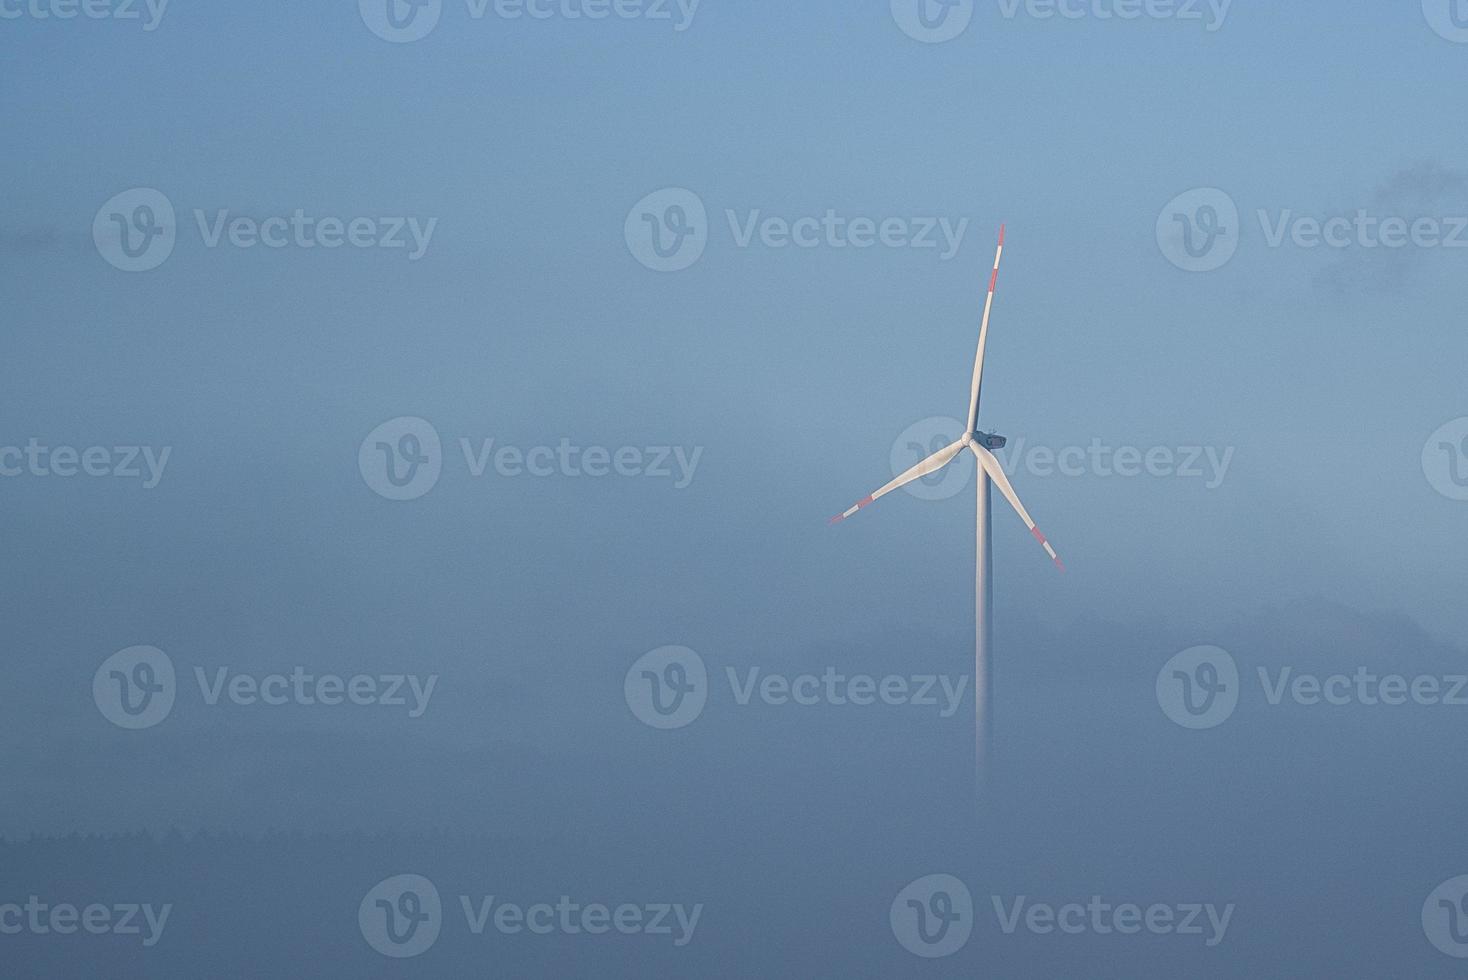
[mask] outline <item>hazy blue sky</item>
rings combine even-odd
[[[1254,667],[1448,674],[1465,662],[1465,481],[1468,427],[1434,432],[1467,414],[1468,139],[1461,104],[1468,54],[1413,1],[1197,6],[1202,17],[1105,18],[1122,0],[1071,1],[1074,19],[984,0],[955,39],[923,44],[883,2],[669,6],[670,18],[617,18],[508,18],[447,0],[431,33],[405,44],[373,34],[374,4],[168,4],[159,20],[37,18],[32,0],[0,0],[0,181],[0,473],[25,445],[169,448],[158,479],[0,475],[0,612],[9,682],[0,689],[4,835],[136,830],[461,831],[531,841],[620,841],[639,852],[708,856],[690,887],[738,905],[744,864],[789,871],[788,891],[873,916],[779,939],[806,974],[887,975],[928,966],[893,942],[886,907],[903,883],[934,871],[964,876],[985,909],[989,890],[1136,891],[1142,901],[1257,901],[1223,952],[1204,960],[1117,951],[1118,975],[1308,969],[1317,934],[1388,935],[1380,951],[1335,946],[1332,963],[1419,975],[1456,965],[1424,941],[1416,916],[1433,886],[1468,869],[1468,849],[1437,848],[1463,798],[1441,756],[1462,741],[1455,709],[1269,706]],[[1023,451],[1094,445],[1200,454],[1201,476],[1043,475],[1015,456],[1014,485],[1069,566],[1061,577],[1002,503],[994,516],[1000,729],[1010,744],[1001,885],[992,884],[965,791],[972,712],[737,706],[723,671],[963,674],[972,669],[972,484],[934,501],[899,492],[834,530],[825,520],[890,478],[898,436],[929,417],[963,416],[983,289],[1001,221],[1009,232],[990,341],[982,422]],[[193,671],[290,672],[439,675],[428,710],[205,704]],[[1153,683],[1169,656],[1202,643],[1229,649],[1254,697],[1218,732],[1187,732],[1161,713]],[[460,445],[679,450],[696,466],[671,476],[473,475]],[[643,653],[673,643],[698,651],[711,672],[707,716],[675,733],[640,725],[623,696],[624,674]],[[176,707],[156,728],[123,732],[100,714],[90,685],[106,657],[140,643],[164,649],[179,672]],[[376,426],[402,416],[426,419],[441,439],[439,481],[416,500],[389,500],[364,479],[358,453]],[[300,211],[313,220],[371,218],[374,237],[401,223],[407,248],[207,245],[220,211],[261,222]],[[116,194],[156,190],[178,215],[174,251],[152,271],[121,272],[93,239]],[[740,245],[751,220],[825,217],[935,225],[936,248]],[[667,187],[697,195],[707,247],[687,269],[658,273],[639,260],[636,204]],[[1169,201],[1209,187],[1237,207],[1232,259],[1210,272],[1179,268]],[[1361,213],[1375,219],[1435,219],[1458,245],[1303,247],[1295,221]],[[1089,960],[1031,936],[1032,948],[985,941],[936,966],[1056,975]],[[1328,862],[1354,868],[1351,918],[1269,935],[1276,913],[1338,892]],[[394,866],[368,869],[342,912],[355,977],[386,969],[349,921],[356,899]],[[702,964],[753,972],[737,907]],[[1354,847],[1385,834],[1416,836],[1374,864]],[[1245,855],[1228,842],[1249,831],[1285,835]],[[1362,768],[1403,794],[1359,797]],[[1278,891],[1269,876],[1299,853],[1313,854]],[[1220,847],[1192,864],[1179,858],[1199,835]],[[1320,828],[1321,808],[1350,828]]]

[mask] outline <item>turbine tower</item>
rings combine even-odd
[[[975,666],[974,685],[976,732],[976,769],[981,782],[986,772],[992,741],[992,596],[991,483],[995,484],[1061,571],[1065,567],[1018,497],[993,451],[1005,447],[1005,437],[980,431],[977,426],[988,330],[1004,243],[1004,228],[1002,224],[985,304],[973,370],[966,427],[961,439],[928,457],[831,520],[831,525],[846,519],[892,491],[943,468],[967,448],[977,457],[975,624]]]

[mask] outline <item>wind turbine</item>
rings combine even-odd
[[[832,525],[851,516],[892,491],[943,468],[967,448],[977,457],[975,632],[975,658],[976,766],[981,780],[985,772],[992,738],[992,619],[991,481],[1001,492],[1061,571],[1065,566],[1021,502],[993,451],[1005,447],[1006,438],[978,430],[977,423],[988,330],[1004,243],[1004,228],[1002,224],[983,315],[972,377],[966,428],[960,440],[934,453],[831,520]]]

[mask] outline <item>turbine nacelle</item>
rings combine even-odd
[[[1007,438],[1001,435],[976,431],[965,439],[991,451],[1002,449],[1007,445]]]
[[[991,451],[1005,448],[1007,444],[1007,438],[1000,435],[976,430],[962,435],[960,443],[965,448],[976,445]]]

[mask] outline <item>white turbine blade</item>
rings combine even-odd
[[[834,524],[852,515],[888,493],[941,468],[958,455],[964,446],[961,439],[920,462],[842,513],[830,519],[829,523]]]
[[[1061,571],[1066,570],[1064,565],[1044,535],[1038,528],[1019,499],[998,460],[989,450],[971,442],[970,447],[978,458],[981,465],[1022,519],[1033,535],[1039,542]]]
[[[991,279],[986,298],[971,384],[971,394],[967,427],[968,433],[976,430],[988,329],[997,281],[997,277],[1004,244],[1004,225],[1001,226]]]

